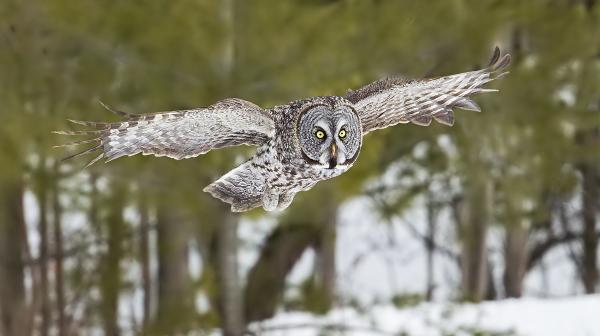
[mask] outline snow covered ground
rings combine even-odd
[[[536,268],[529,273],[524,282],[524,298],[472,304],[449,303],[454,299],[453,291],[458,288],[460,275],[456,265],[445,256],[436,254],[434,302],[406,308],[397,308],[390,303],[395,295],[407,295],[425,292],[425,255],[423,245],[407,227],[411,222],[417,230],[423,230],[424,214],[411,210],[404,220],[394,220],[384,225],[375,216],[367,199],[355,199],[348,202],[341,214],[337,235],[337,295],[346,302],[353,301],[364,309],[338,308],[323,316],[300,312],[279,312],[273,319],[253,324],[250,329],[258,335],[277,336],[349,335],[451,336],[476,335],[505,336],[512,335],[531,336],[600,336],[600,296],[583,296],[573,268],[569,265],[567,249],[557,248],[546,255],[547,271]],[[308,250],[287,280],[292,289],[310,274],[315,262],[315,252]],[[491,245],[490,254],[496,265],[494,275],[498,284],[501,280],[503,267],[502,258],[494,258],[501,250],[502,232],[491,230],[489,240]],[[443,219],[438,238],[451,250],[456,249],[450,225],[443,225]],[[247,226],[243,229],[254,231],[257,243],[261,240],[258,228],[262,227],[265,233],[271,224]],[[251,265],[255,256],[246,252],[241,264]],[[287,293],[288,298],[295,296],[292,290]]]
[[[335,335],[357,336],[362,335],[404,335],[408,336],[479,335],[565,336],[600,336],[600,295],[553,299],[539,299],[529,298],[470,304],[426,303],[409,308],[399,309],[392,306],[377,306],[365,313],[360,313],[351,309],[337,309],[322,317],[305,313],[280,313],[273,319],[255,324],[251,328],[257,335],[280,336],[316,336],[328,331]]]

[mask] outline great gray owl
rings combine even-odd
[[[511,60],[508,54],[500,58],[500,51],[496,47],[488,68],[434,79],[412,80],[389,78],[374,82],[342,96],[313,97],[266,109],[241,99],[226,99],[204,108],[141,115],[112,111],[126,118],[123,122],[108,123],[72,121],[96,129],[83,131],[61,131],[56,133],[68,135],[95,135],[95,138],[62,145],[66,146],[93,143],[97,145],[69,158],[97,151],[102,151],[88,166],[104,158],[106,162],[125,156],[138,154],[162,156],[178,159],[195,157],[213,149],[244,144],[259,146],[254,156],[203,189],[215,197],[230,204],[232,211],[240,212],[261,206],[266,210],[284,209],[289,206],[297,192],[311,189],[317,182],[335,177],[347,171],[357,159],[364,135],[374,130],[409,122],[421,125],[429,125],[433,119],[445,125],[453,125],[453,107],[477,111],[481,110],[468,96],[475,93],[495,91],[491,89],[484,89],[483,85],[505,74],[503,70]]]

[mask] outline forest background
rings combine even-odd
[[[323,0],[297,1],[257,0],[106,1],[2,0],[0,8],[0,335],[149,334],[222,333],[233,336],[286,310],[323,314],[343,306],[367,312],[376,304],[392,304],[399,309],[424,301],[478,301],[510,298],[567,296],[597,293],[599,287],[600,137],[600,7],[595,0],[471,0],[433,1]],[[124,111],[142,113],[205,106],[225,97],[240,97],[266,107],[313,95],[338,95],[384,76],[428,77],[463,72],[484,66],[495,45],[512,55],[511,74],[492,84],[500,93],[475,97],[484,113],[458,111],[455,127],[403,125],[367,135],[358,164],[346,174],[299,195],[289,210],[274,215],[257,210],[238,216],[201,189],[252,152],[246,148],[223,149],[186,161],[134,156],[82,170],[86,160],[59,161],[71,152],[51,148],[69,140],[50,132],[69,127],[65,119],[118,120],[99,105],[99,100]]]

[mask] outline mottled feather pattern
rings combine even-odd
[[[420,125],[429,125],[433,119],[443,124],[450,125],[454,123],[452,108],[456,107],[469,110],[480,111],[476,103],[467,96],[483,92],[489,92],[497,90],[482,88],[485,84],[506,74],[503,70],[510,63],[510,56],[506,55],[500,59],[500,51],[496,47],[489,66],[485,69],[458,74],[435,79],[421,80],[411,80],[389,79],[372,83],[358,90],[349,92],[346,97],[354,103],[362,118],[363,129],[365,133],[397,124],[410,122]]]
[[[244,144],[251,145],[259,145],[264,143],[273,135],[274,129],[273,121],[267,112],[254,104],[240,99],[227,99],[205,108],[177,111],[162,112],[150,114],[124,114],[123,112],[113,111],[127,118],[125,121],[112,123],[77,121],[71,122],[98,129],[85,131],[62,131],[57,133],[69,135],[96,135],[93,139],[76,142],[62,146],[76,145],[95,142],[100,144],[74,156],[98,150],[104,151],[90,163],[104,158],[107,162],[123,156],[129,156],[141,153],[145,155],[164,156],[176,159],[183,159],[197,156],[213,149]]]
[[[283,209],[288,206],[297,192],[308,190],[319,181],[339,176],[352,166],[335,169],[323,169],[307,163],[302,157],[297,129],[297,119],[301,112],[308,106],[319,104],[324,104],[332,106],[347,102],[343,97],[315,97],[310,99],[294,101],[285,105],[275,106],[269,110],[275,124],[275,135],[268,143],[258,148],[256,154],[247,162],[222,177],[203,190],[217,198],[230,204],[233,212],[245,211],[261,205],[269,210],[278,209]],[[275,208],[269,208],[268,204],[271,197],[277,198]]]
[[[325,169],[319,168],[309,163],[303,158],[300,146],[300,136],[298,133],[298,119],[301,113],[309,106],[320,104],[334,107],[350,103],[346,98],[335,96],[325,96],[321,97],[315,97],[308,99],[293,101],[286,105],[276,106],[272,108],[272,114],[276,127],[276,134],[274,138],[274,155],[276,155],[276,161],[282,166],[277,170],[277,174],[271,174],[270,184],[296,192],[310,189],[319,181],[332,178],[340,175],[352,166],[350,165],[342,169]]]
[[[369,97],[376,93],[380,93],[391,88],[395,86],[399,86],[408,84],[416,80],[412,79],[407,79],[403,77],[388,77],[376,81],[366,85],[358,89],[354,90],[348,90],[348,91],[345,97],[347,99],[351,102],[355,104],[360,101]]]

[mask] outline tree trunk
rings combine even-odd
[[[504,258],[505,260],[505,267],[503,281],[505,292],[505,296],[511,298],[516,298],[521,297],[523,288],[523,281],[527,270],[528,256],[527,250],[528,232],[522,225],[516,225],[507,227]]]
[[[40,271],[40,300],[41,318],[40,335],[47,336],[49,332],[50,324],[50,311],[49,294],[48,271],[48,189],[49,183],[47,174],[45,170],[46,160],[42,157],[39,169],[37,188],[37,193],[39,205],[39,225],[38,227],[40,239],[39,265]]]
[[[218,243],[218,274],[219,292],[223,333],[226,336],[239,336],[243,334],[245,327],[243,312],[242,292],[240,282],[238,271],[238,262],[237,255],[239,242],[238,241],[237,230],[239,218],[237,215],[231,213],[229,207],[223,206],[221,208],[223,217],[217,227]]]
[[[338,206],[331,184],[319,185],[314,192],[316,197],[301,198],[296,201],[281,219],[279,224],[271,233],[264,244],[259,258],[248,274],[245,296],[246,318],[248,322],[266,319],[273,316],[283,296],[285,288],[285,281],[290,271],[308,248],[314,247],[316,251],[315,277],[308,280],[316,280],[310,285],[315,285],[310,288],[309,299],[301,303],[307,309],[318,312],[324,312],[331,307],[335,296],[335,250],[337,214]]]
[[[141,195],[140,198],[139,210],[140,214],[139,242],[141,271],[143,296],[142,331],[144,334],[149,326],[151,310],[151,301],[152,293],[151,282],[150,265],[149,236],[150,232],[149,213],[148,203],[145,195]]]
[[[486,260],[487,267],[487,271],[486,280],[487,278],[486,290],[484,294],[484,300],[492,301],[497,299],[498,295],[493,275],[493,264],[488,260],[490,259]]]
[[[435,241],[437,222],[436,214],[437,210],[431,195],[429,193],[427,203],[427,227],[426,240],[424,240],[426,252],[426,293],[425,297],[427,301],[431,301],[433,297],[433,293],[435,289],[434,264]]]
[[[100,286],[102,301],[101,310],[104,328],[104,334],[108,336],[115,336],[120,334],[118,323],[119,296],[121,284],[121,274],[120,265],[123,255],[123,242],[125,230],[125,225],[123,217],[123,213],[125,204],[125,192],[124,188],[116,183],[113,183],[109,214],[106,220],[107,238],[107,243],[108,247],[107,252],[102,261],[102,270],[100,276],[101,281]]]
[[[488,225],[489,221],[490,203],[492,196],[492,184],[481,177],[471,176],[471,180],[468,182],[466,190],[466,198],[460,201],[455,204],[455,218],[457,220],[462,247],[461,256],[463,298],[470,301],[478,302],[485,298],[488,290],[489,281],[488,276],[487,235]]]
[[[283,294],[286,277],[307,248],[311,246],[319,235],[318,229],[311,223],[287,223],[283,222],[274,229],[265,242],[258,260],[248,274],[245,296],[245,315],[248,322],[258,321],[272,317]]]
[[[335,258],[336,244],[336,234],[337,214],[338,206],[330,201],[326,208],[325,216],[315,225],[320,228],[320,232],[318,241],[316,245],[316,259],[317,283],[322,300],[320,304],[319,310],[325,312],[330,309],[334,302],[335,296],[336,268]]]
[[[582,177],[582,204],[583,248],[581,277],[586,294],[591,294],[596,292],[599,280],[598,259],[598,242],[596,216],[598,212],[600,197],[600,181],[598,167],[588,163],[580,165],[580,170]]]
[[[24,238],[23,233],[24,222],[23,205],[23,189],[20,183],[2,181],[0,188],[0,292],[0,333],[7,336],[12,335],[30,335],[32,325],[28,325],[26,296],[24,283],[23,242]]]
[[[232,214],[228,206],[221,206],[219,210],[223,216],[217,227],[217,246],[219,294],[223,332],[225,336],[235,336],[242,335],[245,330],[243,296],[238,271],[237,253],[239,245],[237,231],[239,217]],[[236,56],[237,51],[236,44],[236,0],[222,0],[219,11],[222,21],[224,46],[221,57],[223,69],[223,88],[230,93],[236,93],[236,83],[235,79],[236,71]]]
[[[599,280],[598,257],[597,215],[600,209],[600,161],[597,157],[597,149],[600,144],[600,128],[591,128],[593,129],[581,130],[576,133],[576,142],[582,150],[591,153],[595,156],[587,156],[579,163],[578,168],[581,175],[582,188],[581,205],[581,218],[583,230],[582,249],[582,254],[580,262],[580,267],[581,279],[586,293],[590,294],[596,292]]]
[[[54,168],[55,174],[52,197],[53,203],[53,222],[55,265],[55,293],[56,301],[57,323],[57,331],[59,336],[63,336],[67,334],[66,329],[65,308],[63,262],[64,250],[62,234],[62,208],[60,202],[60,195],[58,173],[59,173],[57,163]]]
[[[193,304],[193,299],[188,269],[188,229],[180,214],[169,204],[162,203],[158,205],[157,214],[158,273],[157,285],[158,289],[158,306],[156,322],[159,334],[185,333],[188,328],[189,314],[192,310]]]

